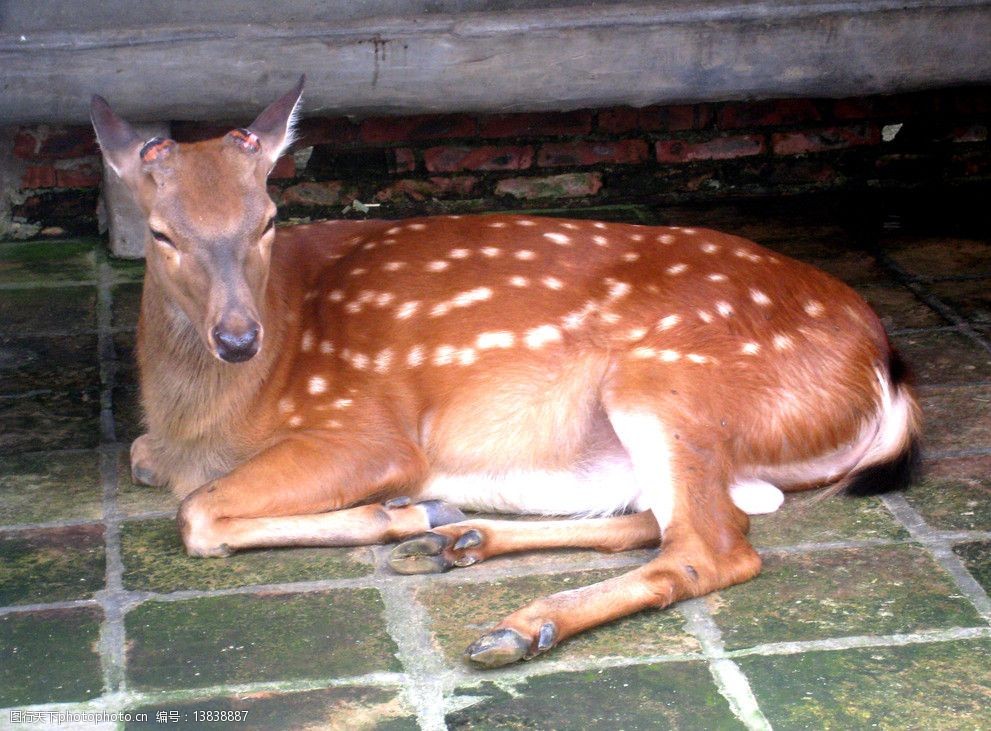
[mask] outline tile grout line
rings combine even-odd
[[[703,598],[698,598],[682,602],[679,606],[686,619],[685,626],[698,640],[707,659],[710,673],[720,693],[727,701],[733,714],[751,731],[771,731],[772,727],[759,705],[748,678],[736,662],[726,655],[721,632]]]
[[[951,543],[944,534],[931,528],[926,522],[919,512],[915,510],[901,494],[890,493],[881,496],[882,501],[889,511],[906,529],[910,534],[952,578],[958,589],[971,603],[986,622],[991,623],[991,599],[983,587],[977,582],[959,557],[953,552]]]

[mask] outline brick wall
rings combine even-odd
[[[363,119],[321,118],[303,120],[294,154],[282,158],[271,177],[271,191],[286,215],[304,217],[338,216],[351,201],[381,204],[372,215],[395,216],[448,211],[581,205],[636,200],[682,201],[702,198],[786,194],[836,188],[918,186],[986,180],[991,176],[988,127],[991,122],[991,86],[888,96],[836,100],[804,99],[477,116],[465,114]],[[17,129],[12,152],[21,180],[11,209],[20,235],[95,230],[100,166],[96,147],[89,127],[37,126]],[[222,133],[246,120],[218,123],[173,122],[173,136],[182,142]]]

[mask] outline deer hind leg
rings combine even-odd
[[[437,573],[456,567],[469,566],[499,555],[549,548],[589,548],[602,551],[617,552],[659,545],[660,533],[652,513],[646,512],[597,519],[529,521],[469,520],[435,528],[429,532],[405,541],[394,548],[390,557],[390,566],[399,574]]]
[[[690,431],[660,417],[661,411],[608,410],[617,434],[630,455],[637,481],[641,481],[662,534],[662,554],[641,568],[597,584],[544,597],[507,616],[466,650],[469,660],[482,667],[496,667],[539,654],[579,632],[647,608],[659,608],[750,579],[760,571],[760,558],[747,541],[748,517],[729,499],[727,470],[715,442],[689,443]]]
[[[434,527],[465,519],[460,510],[438,500],[415,503],[407,496],[380,501],[420,482],[427,465],[425,459],[413,443],[382,438],[335,442],[337,438],[303,433],[281,441],[224,476],[193,491],[181,504],[176,520],[187,552],[196,556],[225,556],[236,550],[281,546],[351,546],[391,542],[422,533]]]

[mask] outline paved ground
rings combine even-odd
[[[438,577],[396,577],[385,565],[386,548],[259,551],[221,561],[185,558],[170,519],[176,503],[160,490],[132,485],[126,465],[127,445],[138,432],[132,353],[141,267],[108,260],[96,240],[0,245],[0,656],[0,727],[46,727],[34,712],[146,711],[149,720],[126,728],[389,728],[724,729],[991,728],[991,342],[991,240],[957,223],[925,221],[908,208],[899,215],[861,215],[828,202],[791,201],[767,206],[675,211],[628,207],[590,212],[604,218],[717,226],[821,266],[851,283],[876,307],[917,374],[927,420],[926,475],[909,492],[876,499],[791,500],[779,514],[754,520],[753,538],[766,560],[764,573],[752,582],[664,611],[643,613],[581,636],[545,657],[501,671],[476,672],[460,660],[463,646],[502,615],[539,594],[587,583],[643,562],[649,552],[610,556],[572,550],[500,559]],[[247,711],[246,721],[209,724],[197,719],[197,711]],[[80,720],[60,728],[117,728]]]

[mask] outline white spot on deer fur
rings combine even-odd
[[[370,358],[366,355],[358,353],[353,355],[351,359],[351,363],[352,367],[358,370],[363,370],[367,369],[370,363]]]
[[[406,263],[402,261],[391,261],[385,263],[382,268],[386,271],[395,272],[406,266]]]
[[[674,362],[680,359],[681,355],[678,351],[667,349],[661,351],[659,355],[659,359],[664,362]]]
[[[567,235],[554,232],[548,232],[543,234],[543,237],[548,239],[558,245],[571,245],[571,238]]]
[[[664,317],[657,323],[657,329],[662,330],[667,330],[673,327],[679,323],[681,319],[679,315],[673,314]]]
[[[516,287],[521,288],[528,286],[530,282],[528,278],[523,276],[516,275],[508,278],[508,283],[512,286]]]
[[[436,348],[433,359],[433,363],[436,365],[448,365],[452,363],[456,353],[456,349],[449,345],[443,345]]]
[[[484,332],[479,334],[476,339],[476,347],[480,349],[511,348],[515,342],[515,336],[512,332],[506,331],[493,331],[491,332]]]
[[[592,241],[599,246],[608,246],[609,240],[604,236],[600,235],[596,235],[592,237]]]
[[[321,354],[328,355],[333,354],[334,350],[334,346],[332,342],[328,340],[322,340],[319,345],[319,350]]]
[[[316,290],[311,290],[306,293],[304,297],[304,301],[311,301],[316,299],[317,295],[318,294]]]
[[[365,244],[362,248],[365,250],[371,250],[375,248],[376,248],[377,244],[374,242],[370,242]]]
[[[353,399],[347,398],[338,398],[332,402],[332,407],[336,409],[344,409],[349,407],[353,404]]]
[[[636,327],[629,330],[626,335],[627,340],[631,341],[635,341],[639,340],[645,336],[647,332],[647,329],[642,327]]]
[[[673,244],[675,240],[675,236],[668,234],[661,234],[656,239],[659,243],[667,245]]]
[[[294,403],[291,398],[286,397],[278,400],[278,409],[280,413],[286,414],[291,413],[294,409]]]
[[[824,305],[819,300],[809,300],[804,306],[805,313],[812,317],[818,317],[824,313]]]
[[[472,304],[490,299],[494,292],[488,287],[478,287],[461,293],[460,293],[453,298],[451,302],[456,307],[466,307]]]
[[[397,243],[397,240],[393,238],[385,238],[387,239],[383,239],[382,243],[386,245],[393,245]]]
[[[496,222],[488,223],[488,227],[498,229],[506,227],[507,223],[500,221]]]
[[[358,295],[357,301],[363,304],[369,303],[375,298],[376,294],[374,290],[361,290]]]
[[[514,254],[515,258],[525,261],[533,260],[536,256],[535,252],[530,250],[524,249],[518,251]]]
[[[557,342],[561,340],[562,336],[560,329],[552,325],[542,325],[528,330],[524,337],[524,342],[528,348],[534,349],[538,349],[551,342]]]
[[[343,300],[344,294],[342,290],[336,289],[328,293],[327,299],[333,302],[339,302]]]
[[[637,359],[652,359],[657,355],[657,351],[655,349],[648,347],[636,347],[630,353],[630,357]]]
[[[362,267],[356,267],[349,272],[350,276],[359,276],[365,274],[367,271],[367,269]]]
[[[719,251],[720,247],[718,245],[711,243],[705,243],[700,246],[701,251],[707,254],[713,254]]]
[[[489,258],[494,258],[500,255],[501,251],[498,247],[486,247],[481,249],[481,253],[485,256]]]
[[[632,288],[629,283],[617,281],[610,279],[604,280],[608,286],[608,294],[611,299],[618,299],[628,295]]]
[[[671,266],[666,269],[667,274],[672,275],[677,275],[682,273],[688,269],[688,265],[684,263],[678,263]]]
[[[747,355],[754,355],[758,353],[760,348],[759,344],[755,342],[745,342],[741,348],[741,353]]]
[[[601,222],[595,222],[592,224],[594,228],[600,229],[604,229],[607,227],[605,223]]]
[[[355,314],[361,312],[363,308],[362,304],[358,301],[353,301],[346,304],[345,308],[347,312]]]
[[[411,367],[419,367],[424,361],[424,349],[422,345],[417,345],[409,350],[406,360],[407,364]]]
[[[752,262],[759,262],[763,259],[758,255],[753,253],[743,248],[738,248],[734,250],[734,255],[740,258],[746,259]]]
[[[636,242],[641,242],[645,239],[643,234],[636,233],[638,234],[631,234],[629,237],[630,240]]]
[[[600,316],[603,321],[609,324],[614,324],[620,321],[621,317],[618,313],[612,312],[606,311],[608,312],[603,312]]]
[[[563,317],[563,327],[567,330],[574,330],[581,326],[589,315],[596,311],[599,305],[595,302],[590,300],[584,303],[583,307],[579,310],[570,312]]]
[[[406,320],[415,314],[419,308],[421,302],[417,301],[408,301],[399,306],[396,315],[396,319]]]
[[[291,427],[296,428],[302,425],[303,421],[302,416],[296,415],[291,417],[288,421],[288,425]]]
[[[712,322],[714,318],[713,318],[711,314],[704,310],[698,310],[697,314],[700,319],[707,324]]]
[[[571,222],[563,222],[559,224],[563,228],[570,230],[579,230],[580,227],[576,224]]]
[[[426,225],[422,223],[414,223],[407,225],[406,229],[415,231],[424,230],[426,227]]]
[[[445,270],[449,267],[449,263],[445,261],[441,260],[436,260],[427,264],[425,267],[426,270],[432,272],[440,272]]]
[[[734,311],[733,307],[728,303],[724,301],[719,301],[715,303],[716,310],[719,314],[724,317],[728,317],[732,315]]]
[[[712,273],[706,276],[709,281],[718,282],[727,281],[727,276],[723,274],[719,273]]]
[[[308,392],[313,395],[317,395],[325,392],[327,388],[327,383],[326,379],[320,376],[312,376],[308,382]]]
[[[526,227],[531,227],[536,225],[536,222],[528,219],[517,219],[515,222],[516,225]]]
[[[457,356],[459,364],[465,366],[470,365],[477,360],[476,350],[466,347],[459,350]]]
[[[627,252],[622,257],[623,261],[628,262],[635,262],[640,258],[640,254],[635,252]]]
[[[374,302],[376,306],[380,308],[385,307],[391,303],[395,298],[394,294],[387,292],[380,292],[375,298]]]
[[[692,353],[686,355],[687,359],[694,363],[701,364],[708,363],[710,359],[706,356]]]
[[[441,302],[434,305],[431,309],[429,315],[431,317],[439,317],[448,314],[451,308],[450,302]]]
[[[467,258],[470,254],[470,250],[463,248],[457,248],[451,250],[448,254],[449,258],[456,259],[463,259]]]
[[[559,290],[563,288],[563,282],[559,279],[553,276],[544,277],[541,281],[548,288],[554,290]]]
[[[793,343],[792,339],[788,336],[779,334],[773,338],[773,344],[775,348],[780,351],[789,349]]]
[[[397,226],[395,226],[385,231],[386,236],[387,235],[393,235],[397,234],[401,231],[401,227]]]
[[[771,303],[771,299],[762,291],[752,287],[749,291],[750,296],[753,302],[761,306],[769,306]]]
[[[332,419],[325,421],[325,426],[329,428],[337,429],[343,427],[340,421]]]
[[[386,348],[377,354],[374,359],[373,368],[376,373],[383,374],[387,373],[393,360],[394,355],[392,349]]]
[[[314,335],[312,331],[308,330],[302,334],[300,345],[301,352],[307,353],[312,351],[314,344]]]

